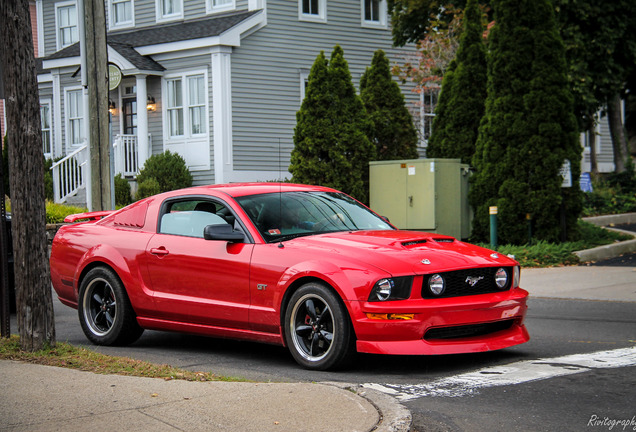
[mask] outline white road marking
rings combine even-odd
[[[378,384],[368,383],[364,387],[378,390],[396,397],[399,401],[407,401],[423,397],[459,397],[478,394],[480,389],[490,387],[513,385],[584,372],[594,369],[613,368],[636,366],[636,345],[635,347],[541,359],[516,362],[511,364],[486,368],[476,371],[437,380],[430,383],[411,385]]]

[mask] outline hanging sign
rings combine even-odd
[[[109,64],[108,70],[109,74],[109,91],[115,90],[120,84],[122,79],[122,75],[121,71],[117,66],[113,64]]]

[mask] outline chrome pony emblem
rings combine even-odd
[[[466,280],[464,281],[467,283],[472,287],[473,287],[481,280],[485,278],[482,276],[477,277],[467,276]]]
[[[423,264],[427,265],[431,264],[430,260],[428,259],[424,259],[420,262]]]

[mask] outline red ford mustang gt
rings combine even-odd
[[[205,186],[173,191],[144,199],[118,211],[75,214],[66,221],[89,220],[61,227],[53,242],[50,264],[53,285],[62,303],[78,309],[81,326],[88,339],[96,344],[111,345],[132,343],[140,337],[144,329],[167,330],[214,336],[239,338],[284,345],[302,367],[320,370],[334,368],[350,359],[355,351],[367,353],[419,355],[477,352],[506,348],[530,340],[523,323],[528,293],[519,287],[520,268],[517,262],[503,255],[442,235],[398,230],[354,199],[333,189],[301,185],[262,183]]]

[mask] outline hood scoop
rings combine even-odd
[[[452,243],[456,240],[453,238],[434,238],[433,240],[438,243]]]
[[[407,248],[423,244],[424,244],[429,240],[423,239],[418,239],[420,240],[415,240],[404,242],[403,241],[402,246],[407,247]]]

